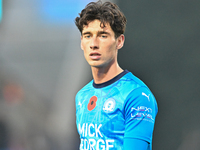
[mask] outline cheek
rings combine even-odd
[[[87,52],[89,48],[89,43],[84,41],[82,41],[81,44],[81,49],[85,52]]]
[[[83,50],[84,56],[84,57],[86,60],[87,61],[91,60],[90,59],[89,54],[86,50]]]
[[[83,41],[81,41],[81,49],[84,50],[84,45],[85,45]]]
[[[113,45],[109,45],[107,48],[107,53],[111,55],[114,55],[116,53],[117,49],[116,45],[117,46],[116,44],[111,44]]]
[[[84,56],[87,60],[87,54],[85,50],[83,50]]]
[[[110,51],[111,49],[112,51],[117,49],[117,44],[115,40],[111,40],[113,41],[109,41],[111,42],[106,46],[109,47]]]
[[[87,51],[85,44],[86,43],[81,42],[81,48],[83,51],[85,55]]]

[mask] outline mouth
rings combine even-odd
[[[91,59],[95,60],[100,59],[101,55],[100,53],[96,52],[91,52],[93,53],[89,53],[91,54],[89,55]]]
[[[90,52],[90,56],[99,56],[102,55],[96,52],[92,52],[91,54]]]

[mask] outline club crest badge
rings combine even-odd
[[[107,113],[109,113],[113,111],[114,111],[114,110],[116,103],[114,99],[112,98],[110,98],[106,100],[103,107],[103,111]]]

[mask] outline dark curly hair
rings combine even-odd
[[[88,23],[96,19],[100,20],[101,24],[99,25],[105,27],[105,23],[109,23],[111,27],[115,34],[115,36],[116,38],[120,36],[122,34],[124,34],[126,26],[126,22],[127,22],[126,18],[117,5],[113,3],[109,2],[102,3],[100,0],[97,2],[91,2],[79,13],[79,17],[76,17],[75,19],[75,23],[82,35],[83,26],[88,25]]]

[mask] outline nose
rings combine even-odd
[[[93,50],[100,48],[99,47],[99,45],[97,37],[93,37],[92,39],[91,37],[90,48]]]

